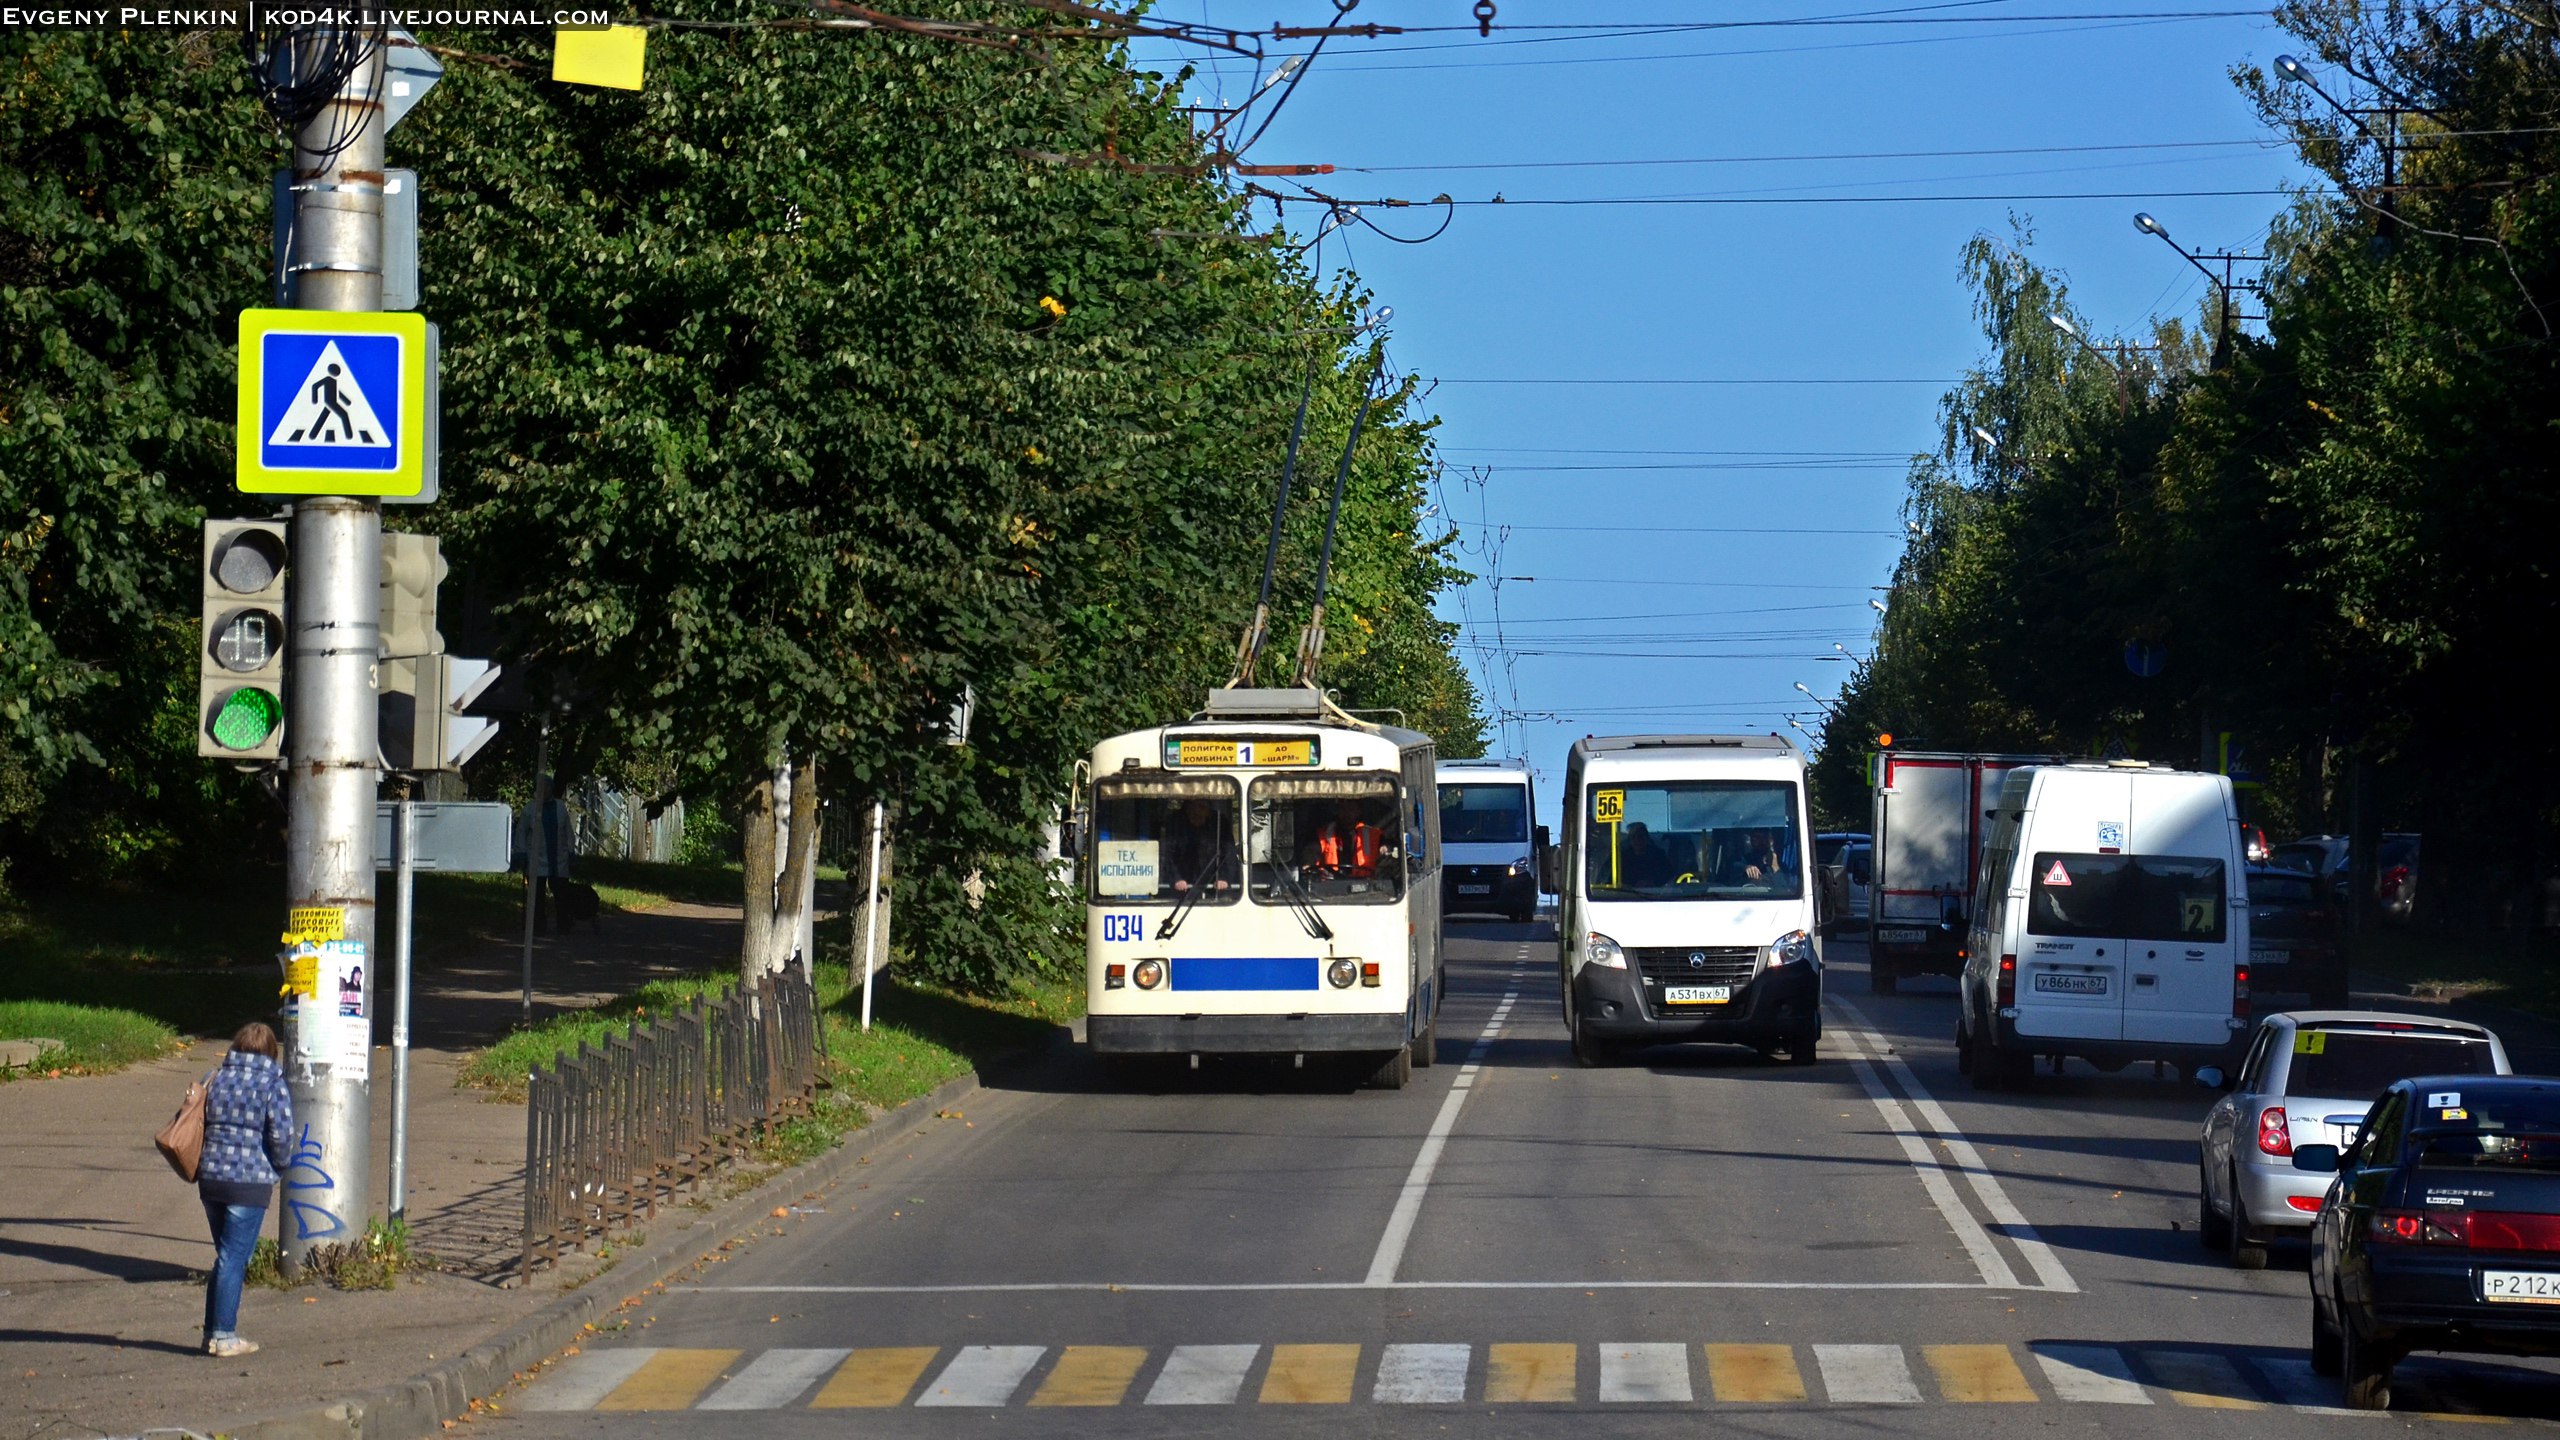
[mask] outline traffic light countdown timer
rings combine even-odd
[[[241,760],[275,760],[283,755],[287,544],[285,522],[256,520],[207,520],[203,532],[198,755]]]

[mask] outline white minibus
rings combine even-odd
[[[1495,914],[1519,924],[1533,920],[1540,890],[1535,858],[1536,814],[1532,774],[1523,764],[1493,760],[1441,760],[1437,767],[1438,799],[1442,853],[1442,916]]]

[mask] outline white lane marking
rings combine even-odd
[[[592,1408],[660,1352],[657,1347],[637,1347],[584,1354],[568,1358],[558,1370],[540,1380],[516,1406],[520,1409],[543,1411],[584,1411]]]
[[[805,1284],[786,1285],[687,1286],[653,1298],[658,1305],[677,1295],[734,1294],[914,1295],[1012,1293],[1290,1293],[1386,1289],[1417,1291],[1665,1290],[1904,1292],[1909,1291],[1966,1291],[2026,1288],[1959,1281],[1855,1282],[1656,1280],[1597,1279],[1536,1281],[1394,1280],[1381,1285],[1366,1281],[1241,1283],[1007,1282],[924,1285]]]
[[[1002,1407],[1045,1353],[1045,1346],[973,1346],[963,1348],[930,1384],[914,1405],[921,1407]]]
[[[1374,1287],[1392,1284],[1415,1225],[1433,1173],[1473,1085],[1453,1085],[1422,1144],[1393,1209],[1367,1273],[1366,1283]],[[1461,1069],[1460,1076],[1471,1081],[1507,1019],[1519,992],[1513,989],[1502,997]]]
[[[1686,1345],[1682,1343],[1602,1344],[1601,1348],[1599,1398],[1603,1402],[1690,1402],[1693,1397]]]
[[[2342,1397],[2340,1381],[2317,1376],[2305,1359],[2297,1357],[2266,1357],[2252,1360],[2251,1365],[2288,1408],[2307,1413],[2341,1417],[2368,1417],[2387,1412],[2351,1410],[2328,1403]]]
[[[1854,1005],[1836,998],[1833,1002],[1862,1032],[1861,1041],[1877,1052],[1910,1097],[1921,1120],[1940,1135],[1951,1158],[1964,1175],[1994,1223],[2026,1259],[2044,1289],[2061,1293],[2077,1293],[2080,1287],[2004,1191],[1973,1145],[1900,1056],[1892,1052],[1874,1032],[1872,1025]]]
[[[1991,1241],[1989,1235],[1962,1202],[1939,1160],[1922,1140],[1900,1104],[1887,1089],[1852,1035],[1843,1031],[1844,1052],[1856,1076],[1922,1182],[1924,1189],[1981,1274],[1984,1285],[1991,1288],[2018,1288],[2017,1277]]]
[[[1879,1344],[1839,1344],[1812,1346],[1826,1394],[1832,1403],[1917,1403],[1922,1400],[1901,1345]]]
[[[1463,1344],[1391,1344],[1384,1347],[1372,1397],[1378,1403],[1447,1404],[1463,1403],[1473,1347]]]
[[[766,1351],[696,1405],[696,1409],[720,1411],[764,1410],[784,1407],[842,1362],[851,1351],[840,1349],[775,1349]]]
[[[2058,1399],[2071,1402],[2146,1405],[2154,1404],[2152,1398],[2134,1378],[2122,1352],[2113,1346],[2032,1341],[2030,1348]]]
[[[1150,1405],[1225,1405],[1235,1403],[1248,1373],[1260,1349],[1259,1345],[1186,1345],[1173,1348],[1144,1402]]]

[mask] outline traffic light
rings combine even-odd
[[[285,709],[287,525],[281,521],[207,520],[202,528],[200,678],[198,755],[245,760],[270,760],[282,757]]]
[[[381,653],[390,657],[422,656],[442,651],[444,642],[437,630],[437,588],[448,572],[437,539],[427,535],[387,532],[381,535],[381,551],[379,615]]]
[[[490,661],[430,654],[411,657],[392,657],[381,662],[377,733],[384,769],[412,774],[459,769],[496,735],[499,722],[463,713],[497,680],[501,668]]]

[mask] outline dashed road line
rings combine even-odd
[[[1396,1201],[1366,1276],[1366,1285],[1383,1286],[1392,1284],[1415,1225],[1433,1173],[1492,1044],[1504,1028],[1519,993],[1516,989],[1505,992],[1470,1051],[1424,1140]]]

